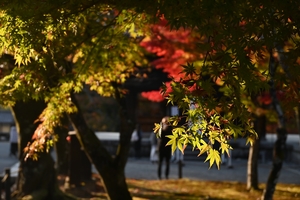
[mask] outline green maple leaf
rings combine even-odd
[[[207,157],[205,161],[203,162],[205,162],[209,160],[210,164],[209,162],[209,168],[211,168],[214,163],[216,164],[218,169],[220,168],[221,159],[220,154],[217,150],[213,149],[210,149]]]
[[[166,145],[166,146],[171,145],[172,153],[172,155],[175,151],[177,146],[177,142],[178,136],[177,134],[172,134],[174,135],[168,135],[167,137],[170,139]]]
[[[16,80],[14,84],[14,87],[17,88],[21,85],[21,80]]]
[[[183,128],[181,127],[177,127],[179,128],[174,128],[173,131],[174,134],[181,135],[187,131]]]
[[[195,68],[193,63],[187,63],[187,65],[182,65],[183,69],[183,71],[185,74],[185,76],[192,75],[196,73],[196,68]]]
[[[198,149],[199,147],[200,153],[199,152],[198,157],[202,155],[204,153],[208,151],[211,147],[211,146],[206,143],[205,143],[202,145],[199,144]]]
[[[161,136],[161,124],[156,123],[154,124],[155,126],[153,129],[154,133],[159,134],[157,135]]]
[[[229,149],[233,149],[232,148],[229,144],[222,142],[220,144],[220,149],[222,154],[226,152],[227,155],[230,156],[229,151]]]

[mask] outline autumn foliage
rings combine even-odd
[[[140,45],[148,52],[156,55],[158,58],[151,62],[154,67],[158,69],[163,69],[163,72],[165,72],[173,79],[177,81],[184,77],[182,65],[184,65],[188,62],[193,62],[204,57],[202,53],[201,54],[197,48],[197,43],[199,43],[200,39],[196,34],[189,29],[185,29],[181,28],[177,30],[171,30],[166,19],[161,18],[159,22],[155,24],[149,25],[150,31],[151,29],[151,34],[146,37],[141,41]],[[149,92],[143,92],[142,96],[152,101],[163,101],[164,97],[160,91],[151,91]],[[170,82],[165,83],[168,88],[166,94],[168,94],[171,90],[170,86]]]

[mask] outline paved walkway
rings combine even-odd
[[[210,169],[208,169],[208,163],[203,163],[203,161],[185,161],[182,170],[182,178],[194,179],[195,180],[235,181],[246,183],[247,167],[247,161],[238,159],[233,161],[233,168],[229,168],[225,165],[221,165],[220,170],[219,170],[214,166]],[[139,159],[129,158],[126,168],[125,172],[127,178],[140,179],[148,179],[153,180],[157,179],[157,164],[153,164],[146,158]],[[281,174],[278,183],[300,184],[300,169],[299,165],[292,163],[285,162],[283,166]],[[266,182],[272,166],[271,162],[267,163],[260,163],[258,166],[259,182],[264,183]],[[170,167],[170,172],[169,179],[178,179],[178,164],[172,163]],[[164,171],[164,165],[163,168]]]
[[[231,181],[246,182],[247,160],[243,159],[233,159],[232,163],[233,165],[233,169],[229,169],[226,165],[221,165],[221,169],[218,171],[214,165],[211,169],[208,169],[208,163],[203,163],[203,159],[200,158],[199,161],[184,161],[185,166],[182,169],[182,178],[185,178],[201,180],[224,180]],[[148,158],[142,158],[137,160],[133,158],[129,158],[125,171],[127,178],[142,179],[148,179],[153,180],[157,179],[157,164],[152,164]],[[279,179],[279,183],[287,183],[300,184],[300,165],[292,162],[285,162]],[[18,161],[15,157],[9,157],[9,143],[1,140],[0,145],[0,173],[3,173],[5,168],[11,168],[11,173],[17,173]],[[271,161],[266,163],[259,163],[259,167],[258,171],[259,175],[259,182],[264,183],[266,182],[272,166]],[[169,179],[178,179],[178,165],[172,162],[170,169]],[[164,165],[163,168],[164,171]]]
[[[182,169],[182,178],[194,179],[199,180],[211,180],[236,181],[246,183],[247,177],[247,159],[232,159],[233,168],[229,168],[225,165],[221,165],[220,170],[218,170],[214,165],[210,170],[208,164],[209,163],[203,163],[204,158],[199,158],[199,162],[197,157],[192,161],[184,161],[184,166]],[[157,179],[157,164],[152,164],[148,158],[142,158],[137,160],[133,158],[129,158],[126,168],[126,175],[128,178],[141,179]],[[285,161],[278,181],[280,183],[300,184],[300,162],[299,158],[293,160]],[[272,167],[272,161],[261,162],[260,160],[258,167],[259,183],[266,183],[267,180]],[[295,135],[289,135],[287,140],[287,144],[292,145],[295,151],[300,152],[299,145],[299,135],[293,134]],[[178,179],[178,164],[172,163],[170,167],[170,173],[169,178],[174,179]],[[271,144],[275,142],[276,136],[272,134],[267,134],[267,141],[271,143]],[[163,168],[164,171],[164,165]]]
[[[219,171],[214,165],[210,170],[208,167],[208,163],[203,163],[203,161],[185,161],[182,170],[182,178],[197,180],[229,181],[235,181],[239,182],[246,183],[247,167],[247,161],[245,160],[238,159],[233,161],[233,168],[229,168],[225,165],[221,165]],[[150,162],[148,158],[135,159],[130,157],[126,166],[125,173],[127,178],[136,179],[157,180],[157,165]],[[300,186],[300,168],[298,164],[287,162],[285,162],[282,169],[279,179],[278,183],[299,184]],[[272,166],[271,162],[267,163],[259,163],[258,167],[259,181],[261,183],[266,183],[269,174]],[[171,162],[169,179],[179,179],[179,169],[178,164]],[[11,167],[12,176],[17,175],[18,167],[18,163],[17,163]],[[164,173],[165,165],[163,165],[162,172],[162,178],[164,178]],[[93,172],[98,173],[93,166]]]

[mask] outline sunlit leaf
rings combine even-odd
[[[209,167],[211,168],[213,164],[216,164],[218,169],[219,169],[221,161],[220,152],[219,154],[218,150],[212,149],[210,149],[207,157],[205,161],[205,162],[209,161]]]

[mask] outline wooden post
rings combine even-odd
[[[10,200],[11,198],[11,182],[10,173],[10,169],[8,168],[6,169],[5,170],[5,200]]]
[[[233,150],[229,149],[229,153],[228,162],[227,164],[228,168],[233,168],[232,161],[232,151]]]
[[[182,161],[180,158],[178,161],[178,178],[181,179],[182,177]]]

